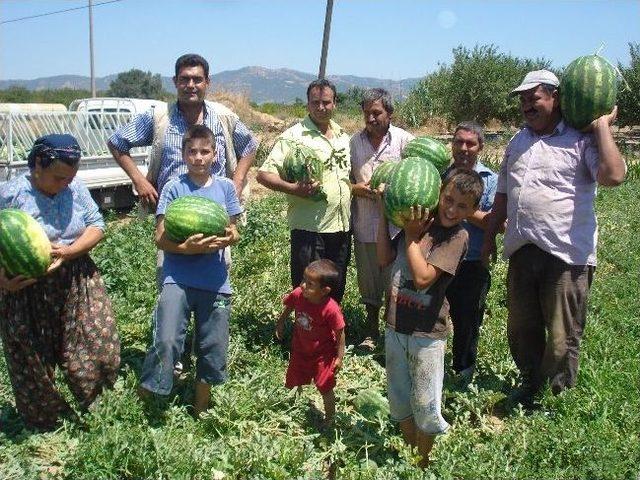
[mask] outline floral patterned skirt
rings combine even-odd
[[[40,280],[35,284],[16,292],[0,291],[0,335],[18,411],[28,426],[43,429],[53,428],[60,414],[71,413],[71,409],[55,386],[54,373],[56,366],[63,371],[71,391],[83,408],[88,407],[105,386],[111,386],[115,381],[120,361],[120,345],[110,301],[106,294],[105,286],[91,258],[87,255],[65,263],[56,271]]]

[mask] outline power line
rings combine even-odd
[[[0,21],[0,25],[3,24],[21,21],[41,17],[48,16],[56,14],[62,13],[89,8],[89,5],[77,7],[51,12],[35,15],[18,18],[4,21]],[[98,6],[123,1],[121,0],[111,0],[98,3],[94,4],[93,6]]]

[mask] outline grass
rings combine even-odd
[[[150,331],[150,314],[156,299],[151,221],[109,222],[108,235],[93,254],[103,274],[116,310],[123,345],[122,368],[118,381],[82,418],[83,424],[65,422],[54,432],[39,434],[26,431],[13,406],[13,398],[4,363],[0,358],[0,478],[137,479],[256,479],[325,478],[330,475],[343,479],[496,478],[592,478],[615,479],[638,478],[640,459],[640,364],[639,282],[640,260],[640,221],[630,208],[640,198],[640,181],[633,179],[617,189],[600,189],[596,201],[600,227],[599,262],[593,287],[577,387],[556,397],[546,392],[539,411],[502,410],[503,400],[518,378],[508,351],[505,330],[505,261],[494,265],[494,279],[479,348],[479,372],[468,391],[459,391],[447,382],[443,414],[454,427],[435,444],[432,468],[426,474],[415,467],[415,459],[403,444],[397,429],[384,418],[359,413],[353,403],[363,387],[385,392],[382,351],[367,356],[350,348],[337,386],[338,408],[336,431],[318,432],[320,396],[310,387],[297,399],[282,386],[288,350],[272,340],[273,322],[280,309],[280,297],[288,288],[288,239],[283,198],[275,194],[252,204],[242,241],[234,250],[232,337],[229,356],[230,382],[213,390],[212,408],[199,423],[189,415],[193,378],[175,389],[168,399],[143,405],[134,394]],[[348,345],[359,340],[365,314],[358,300],[354,270],[351,266],[344,306],[348,327]]]

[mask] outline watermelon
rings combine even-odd
[[[411,215],[411,207],[418,206],[431,210],[438,204],[441,181],[440,173],[430,161],[417,157],[409,157],[400,161],[395,168],[384,193],[384,207],[387,218],[396,226],[403,229],[404,221]]]
[[[381,418],[385,418],[389,416],[389,405],[387,400],[383,395],[373,388],[368,388],[360,391],[354,399],[354,405],[359,414],[368,419],[372,419],[376,417]]]
[[[441,142],[429,136],[421,136],[410,141],[405,147],[402,153],[402,158],[417,157],[423,158],[429,160],[437,169],[441,174],[447,169],[451,161],[451,154],[448,148]]]
[[[394,169],[398,163],[397,160],[390,159],[379,165],[374,171],[369,182],[370,188],[374,190],[378,188],[382,182],[386,184]]]
[[[297,141],[285,139],[280,139],[288,145],[289,150],[284,159],[282,167],[278,170],[281,178],[288,182],[317,182],[322,183],[324,168],[324,163],[318,156],[313,149]],[[320,186],[319,191],[309,199],[316,201],[326,200],[326,195]]]
[[[35,278],[44,275],[51,262],[51,244],[42,226],[32,217],[27,213],[18,209],[8,208],[0,211],[0,265],[5,271],[6,277],[12,277],[20,275],[31,278]]]
[[[610,113],[615,105],[618,85],[617,73],[613,66],[605,59],[597,55],[590,55],[577,58],[567,66],[562,76],[559,89],[561,110],[564,118],[568,124],[579,130],[585,128],[594,120],[602,115]]]
[[[214,235],[217,236],[224,236],[225,232],[225,228],[229,225],[230,221],[229,217],[224,207],[212,200],[199,196],[189,196],[180,197],[173,201],[167,208],[164,221],[166,233],[172,241],[180,243],[195,234],[202,234],[206,237]]]

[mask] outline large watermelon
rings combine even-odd
[[[284,159],[282,167],[279,170],[279,174],[282,179],[288,182],[317,182],[322,183],[324,168],[324,163],[318,156],[313,149],[297,141],[285,139],[281,139],[289,148],[288,152]],[[316,201],[326,199],[326,195],[320,186],[319,191],[310,199]]]
[[[441,142],[429,136],[421,136],[410,141],[405,147],[402,153],[402,158],[417,157],[423,158],[429,160],[437,169],[442,174],[447,168],[451,161],[451,154],[448,148]]]
[[[394,170],[385,189],[384,200],[385,214],[392,223],[401,228],[403,227],[405,219],[410,217],[412,206],[421,206],[431,210],[438,204],[441,181],[440,173],[430,161],[417,157],[409,157],[400,161]]]
[[[369,184],[371,189],[377,189],[383,183],[387,183],[395,167],[397,166],[398,162],[397,160],[390,159],[379,165],[374,171],[371,177]]]
[[[602,57],[594,54],[577,58],[566,67],[560,83],[560,103],[563,116],[569,125],[577,129],[582,129],[588,126],[594,119],[611,112],[616,102],[617,90],[617,74],[613,66]]]
[[[51,244],[42,226],[32,217],[27,213],[18,209],[9,208],[0,211],[0,266],[5,270],[5,274],[10,278],[21,274],[32,279],[43,275],[51,263]]]
[[[372,388],[368,388],[360,391],[354,399],[354,405],[357,411],[363,416],[368,419],[372,419],[376,417],[383,418],[387,418],[389,415],[389,405],[387,399],[378,391]]]
[[[219,236],[223,236],[225,232],[225,227],[229,226],[230,219],[224,207],[212,200],[199,196],[182,196],[173,201],[166,210],[164,222],[165,224],[165,230],[169,238],[174,241],[180,243],[195,234],[202,234],[206,237],[214,235]]]

